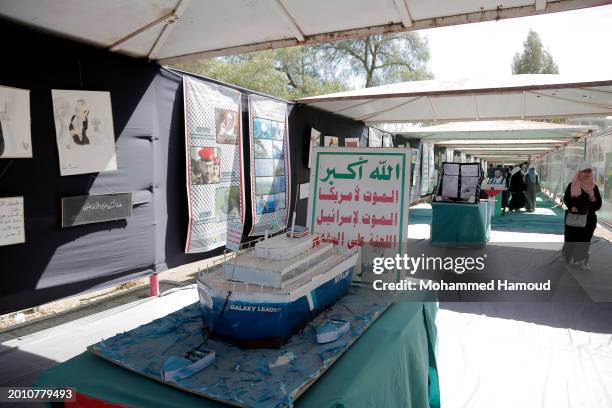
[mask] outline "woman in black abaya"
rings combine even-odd
[[[567,220],[568,213],[587,214],[586,225],[583,227],[569,226],[565,224],[564,239],[565,243],[562,251],[566,261],[570,265],[576,266],[585,271],[589,271],[588,261],[590,242],[597,224],[596,212],[601,208],[602,204],[601,196],[598,188],[593,179],[592,170],[590,164],[582,164],[579,168],[571,183],[567,187],[564,196],[563,202],[567,208],[565,218]]]
[[[526,184],[520,166],[518,166],[513,169],[512,174],[510,180],[510,186],[511,198],[508,207],[510,211],[516,211],[525,206],[525,196]]]

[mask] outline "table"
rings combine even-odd
[[[490,237],[491,220],[489,208],[489,204],[486,200],[476,204],[452,203],[446,203],[436,202],[432,203],[431,242],[433,245],[458,247],[463,246],[481,246],[486,244]]]
[[[398,299],[368,330],[297,402],[296,407],[366,407],[377,406],[392,407],[437,408],[441,405],[435,352],[437,340],[435,321],[437,302],[411,302]],[[35,386],[73,386],[93,406],[101,401],[108,403],[137,407],[224,407],[225,405],[186,393],[146,378],[86,352],[46,371],[35,382]]]

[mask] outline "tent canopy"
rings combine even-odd
[[[394,122],[490,120],[505,119],[532,119],[586,116],[599,116],[612,114],[612,79],[591,79],[566,77],[559,75],[536,75],[531,74],[510,76],[503,78],[478,78],[448,81],[442,80],[411,81],[300,99],[298,102],[358,120],[377,123]]]
[[[564,147],[569,143],[589,135],[594,129],[593,127],[542,122],[515,120],[517,121],[489,121],[455,122],[432,126],[416,128],[398,133],[402,137],[417,138],[438,145],[458,150],[464,153],[488,160],[512,159],[517,160],[524,159],[530,156],[540,156],[551,151]]]
[[[312,44],[371,35],[429,28],[571,10],[608,4],[606,0],[510,0],[502,5],[498,0],[458,1],[402,0],[227,0],[50,0],[0,1],[0,16],[50,32],[133,56],[145,57],[165,63],[173,63],[193,59],[305,44]]]

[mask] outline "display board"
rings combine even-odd
[[[382,147],[383,143],[383,132],[375,128],[369,127],[368,130],[368,137],[369,141],[368,143],[369,147]]]
[[[421,175],[421,184],[420,195],[426,195],[432,192],[435,182],[433,177],[434,165],[434,148],[433,144],[423,142],[421,146],[422,148]]]
[[[62,227],[67,227],[126,219],[132,216],[132,197],[131,193],[114,193],[112,194],[86,195],[80,196],[66,197],[62,198]]]
[[[5,158],[32,158],[31,128],[30,105],[30,91],[21,89],[0,86],[0,159]]]
[[[392,135],[387,133],[383,133],[382,139],[383,143],[383,147],[393,147],[393,139]]]
[[[106,92],[75,90],[57,90],[53,89],[52,93],[55,127],[60,166],[60,172],[62,176],[117,170],[115,138],[110,93]]]
[[[233,89],[185,76],[183,82],[185,103],[185,138],[188,206],[189,216],[187,239],[185,249],[186,254],[208,251],[226,244],[228,220],[244,222],[243,198],[244,200],[241,125],[241,93]]]
[[[323,241],[349,248],[366,245],[385,248],[399,248],[407,233],[410,179],[410,150],[405,148],[383,148],[374,150],[365,148],[349,148],[343,149],[317,148],[311,172],[308,214],[308,221],[311,231],[322,235]]]
[[[0,246],[16,244],[25,242],[24,205],[23,197],[2,197],[0,200]]]
[[[287,104],[282,102],[256,95],[249,95],[249,114],[251,173],[251,189],[252,215],[252,226],[249,236],[264,235],[266,231],[271,232],[284,228],[287,224],[289,212],[290,176],[289,153],[287,122]]]

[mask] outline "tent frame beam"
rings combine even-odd
[[[239,46],[224,48],[162,58],[157,61],[162,65],[166,65],[186,62],[200,59],[231,55],[309,44],[317,44],[364,37],[372,35],[396,33],[400,32],[480,22],[520,17],[538,14],[567,11],[610,4],[610,0],[559,0],[547,2],[545,10],[537,10],[535,4],[508,8],[499,7],[495,10],[485,10],[477,12],[413,21],[411,26],[407,27],[403,23],[396,23],[310,35],[304,35],[304,41],[293,38],[276,40]]]

